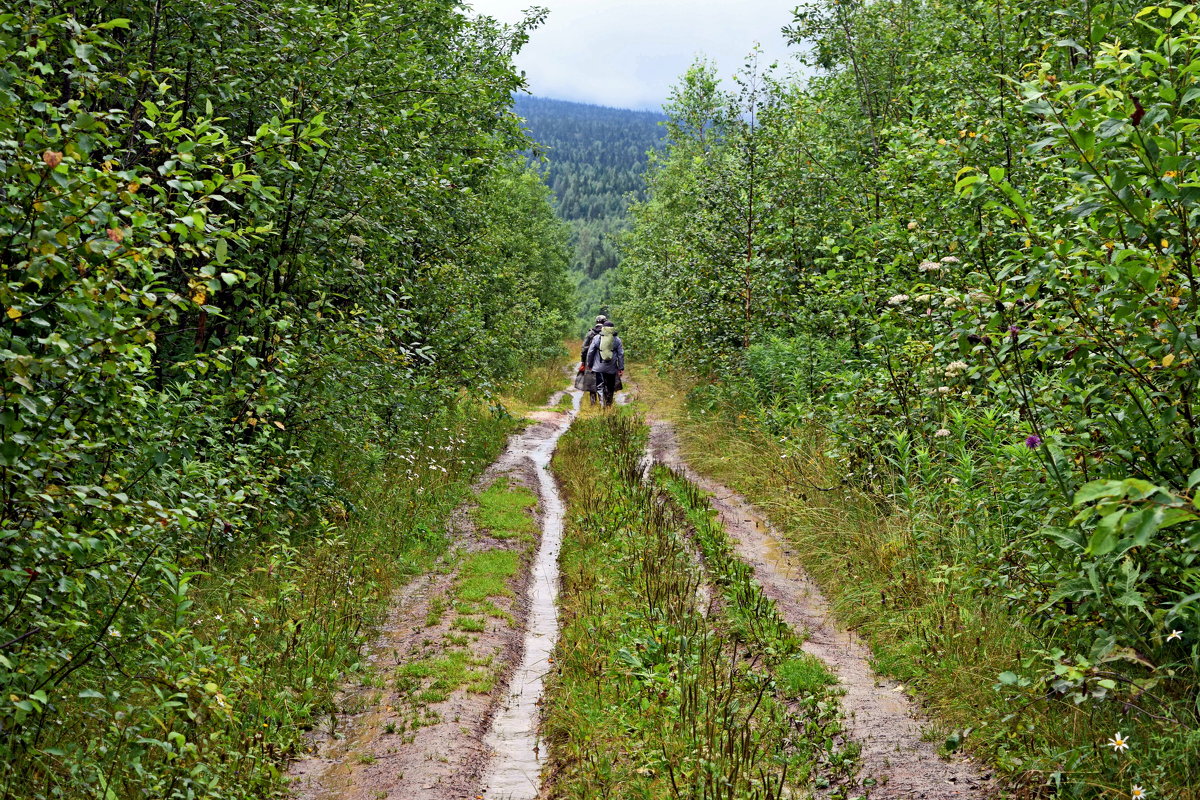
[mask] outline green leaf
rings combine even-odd
[[[1123,497],[1128,489],[1123,482],[1114,480],[1101,480],[1087,483],[1074,495],[1074,506],[1080,506],[1092,502],[1098,499],[1110,497]]]
[[[1117,526],[1127,511],[1124,509],[1119,509],[1103,517],[1089,540],[1087,551],[1090,555],[1105,555],[1113,551],[1118,543]]]

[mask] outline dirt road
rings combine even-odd
[[[480,490],[500,479],[536,495],[539,537],[498,539],[475,526],[466,507],[455,514],[452,548],[438,572],[416,579],[396,597],[387,622],[368,656],[376,668],[369,684],[345,688],[339,700],[339,710],[310,735],[310,752],[292,764],[293,796],[300,800],[445,800],[483,795],[492,800],[529,800],[537,795],[540,767],[537,730],[541,677],[557,633],[557,552],[561,540],[563,507],[547,467],[559,437],[568,429],[578,410],[579,395],[573,392],[573,409],[536,411],[533,425],[511,438],[505,452],[480,481]],[[503,590],[472,606],[463,603],[463,569],[473,556],[516,551],[522,567]],[[563,395],[552,397],[551,408]]]

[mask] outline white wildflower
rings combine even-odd
[[[918,270],[923,273],[928,272],[937,272],[941,270],[941,265],[936,262],[927,260],[920,263]]]
[[[960,360],[949,363],[945,370],[945,375],[951,378],[968,371],[969,365],[965,362]]]
[[[981,291],[973,291],[969,293],[969,297],[973,302],[983,304],[992,302],[991,296]]]
[[[907,225],[907,230],[914,230],[918,227],[918,223],[915,221],[910,221]]]
[[[948,429],[942,428],[935,431],[934,436],[937,438],[943,438],[948,437],[952,434]]]
[[[1181,640],[1183,631],[1181,630],[1172,630],[1165,640],[1168,642]]]
[[[888,303],[889,305],[896,306],[900,305],[908,301],[911,298],[905,294],[898,294],[889,298]]]
[[[943,395],[947,395],[951,393],[952,389],[947,386],[939,386],[936,390],[938,394]]]
[[[360,236],[351,234],[348,238],[349,244],[352,246],[360,248],[366,245],[365,239]]]
[[[1129,742],[1128,738],[1124,737],[1122,733],[1118,732],[1114,737],[1107,742],[1107,746],[1112,747],[1115,752],[1123,752],[1129,748]]]
[[[948,255],[941,259],[941,263],[946,264],[956,264],[961,263],[959,258],[952,255]]]

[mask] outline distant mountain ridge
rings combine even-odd
[[[666,130],[659,124],[667,119],[661,113],[623,109],[521,95],[514,100],[515,113],[526,120],[526,127],[536,144],[533,155],[549,159],[543,168],[546,181],[554,192],[558,213],[572,225],[575,254],[573,266],[577,273],[586,316],[607,302],[608,274],[618,263],[615,237],[624,229],[629,197],[640,198],[644,191],[643,173],[648,162],[647,152],[661,145]]]

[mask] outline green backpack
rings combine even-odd
[[[599,356],[601,361],[605,363],[611,362],[614,356],[615,348],[616,333],[614,327],[604,327],[600,334]]]

